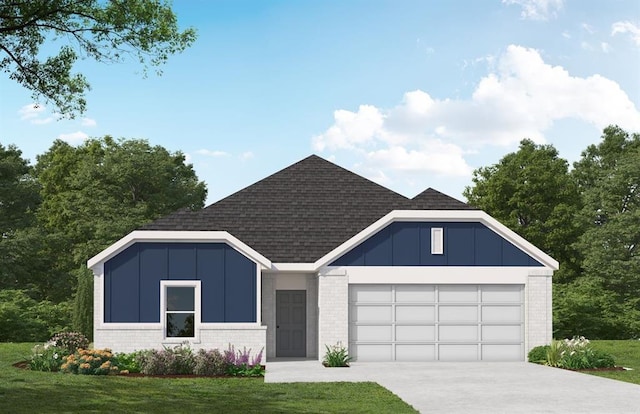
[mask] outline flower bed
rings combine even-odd
[[[85,349],[89,342],[79,334],[71,333],[69,334],[58,334],[45,344],[34,347],[31,358],[23,363],[14,364],[15,366],[28,368],[32,370],[88,375],[119,375],[169,377],[263,377],[265,372],[265,366],[261,364],[263,351],[252,357],[250,349],[236,350],[232,344],[222,352],[217,349],[207,350],[201,349],[194,353],[186,343],[170,348],[143,350],[127,354],[123,353],[113,354],[110,349]]]
[[[565,339],[561,341],[553,340],[550,345],[540,346],[534,348],[529,352],[528,357],[529,362],[555,367],[572,370],[602,370],[623,369],[620,367],[616,367],[614,358],[609,354],[593,348],[590,344],[590,341],[583,336],[576,336],[571,339]]]

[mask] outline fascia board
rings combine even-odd
[[[556,271],[559,265],[557,261],[483,211],[479,210],[394,210],[381,218],[348,240],[325,255],[314,263],[315,271],[341,256],[385,227],[395,221],[417,221],[446,222],[450,221],[463,222],[481,222],[543,264]]]
[[[228,244],[238,251],[266,269],[271,268],[271,261],[232,235],[225,231],[150,231],[138,230],[130,233],[107,248],[92,258],[88,260],[87,264],[88,268],[92,268],[97,265],[105,262],[135,243],[140,242],[165,242],[170,243],[175,242],[179,243],[194,242],[223,242]]]

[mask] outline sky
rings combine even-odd
[[[0,73],[0,144],[15,144],[33,164],[58,138],[77,146],[89,137],[137,138],[183,153],[209,189],[208,205],[314,153],[410,198],[430,187],[462,200],[463,189],[471,184],[473,170],[496,163],[505,155],[516,150],[523,137],[554,146],[572,164],[589,144],[597,144],[606,125],[615,124],[630,132],[640,132],[640,0],[415,0],[325,0],[321,1],[173,0],[180,27],[195,27],[199,37],[191,48],[170,58],[161,75],[144,77],[135,61],[106,65],[87,60],[78,61],[73,69],[83,73],[91,83],[86,114],[73,120],[59,119],[52,105],[35,105],[30,92]]]

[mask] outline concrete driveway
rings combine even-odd
[[[325,368],[317,361],[268,361],[265,382],[318,382],[341,381],[351,382],[374,381],[387,388],[422,413],[581,413],[640,413],[640,386],[579,373],[527,363],[485,363],[481,362],[467,363],[353,363],[350,368]]]

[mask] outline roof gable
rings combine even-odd
[[[143,226],[144,230],[226,231],[274,262],[285,263],[313,263],[393,210],[474,210],[470,206],[432,189],[428,189],[411,200],[397,193],[315,155],[312,155],[249,186],[201,210],[193,212],[182,210]]]

